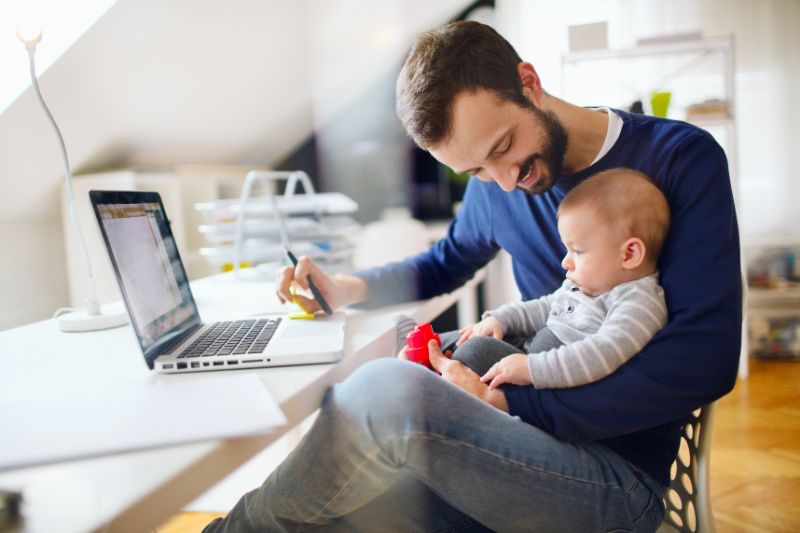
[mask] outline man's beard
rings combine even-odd
[[[520,167],[519,177],[520,181],[526,178],[534,163],[541,158],[544,168],[538,180],[529,188],[517,187],[530,194],[541,194],[551,189],[561,174],[564,157],[568,146],[568,136],[563,126],[553,112],[541,110],[531,103],[527,108],[535,115],[544,130],[545,138],[544,144],[540,152],[529,156]]]

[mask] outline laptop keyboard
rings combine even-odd
[[[276,319],[259,319],[219,322],[213,324],[189,346],[179,354],[177,358],[185,358],[236,355],[262,353],[271,339],[282,319]]]

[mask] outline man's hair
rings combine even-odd
[[[658,259],[670,224],[670,210],[665,196],[656,183],[646,175],[636,170],[625,168],[616,168],[600,172],[584,180],[567,194],[559,205],[558,214],[577,208],[589,210],[598,217],[600,223],[620,232],[625,238],[638,237],[644,242],[646,249],[646,261],[654,266]],[[597,231],[605,231],[602,227]]]
[[[524,96],[522,83],[516,68],[522,61],[510,43],[489,26],[474,21],[460,21],[421,34],[415,41],[398,78],[396,89],[396,110],[405,130],[418,146],[426,150],[449,138],[452,124],[452,107],[455,97],[463,91],[490,90],[503,101],[513,102],[523,107],[530,107],[530,103]]]

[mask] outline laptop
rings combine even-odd
[[[169,373],[336,362],[342,357],[344,342],[345,314],[340,312],[308,320],[292,320],[283,315],[264,315],[241,320],[203,323],[200,318],[160,195],[154,192],[112,191],[89,191],[90,199],[134,330],[149,369]]]

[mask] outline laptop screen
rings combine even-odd
[[[152,360],[158,353],[159,349],[201,321],[190,290],[188,280],[173,237],[160,197],[157,193],[91,191],[90,196],[132,323],[148,363],[152,368]]]

